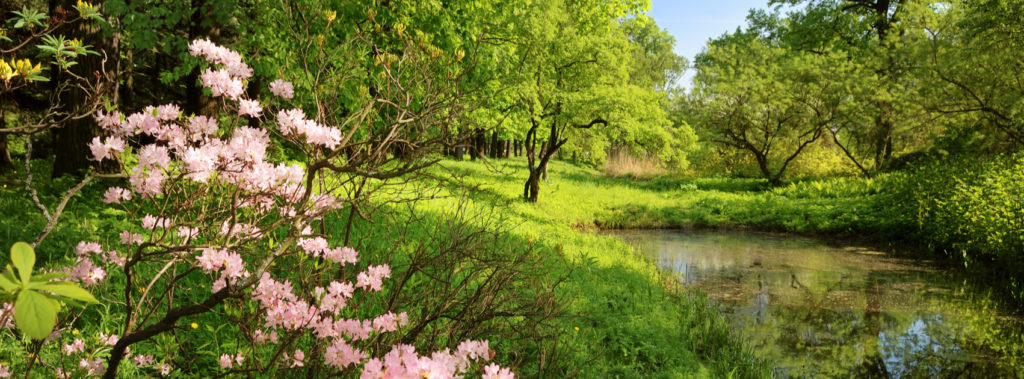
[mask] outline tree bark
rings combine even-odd
[[[83,171],[92,165],[91,154],[87,144],[100,133],[99,127],[92,117],[85,117],[76,120],[72,120],[53,130],[54,163],[51,175],[55,178],[65,175],[80,177],[84,175]],[[90,81],[97,80],[99,75],[107,76],[115,66],[112,62],[103,67],[103,60],[107,57],[111,60],[116,60],[119,56],[116,43],[110,38],[106,38],[100,26],[88,23],[78,23],[69,30],[71,36],[76,37],[100,52],[100,56],[92,55],[80,56],[72,70]],[[64,112],[75,113],[83,107],[89,107],[90,103],[104,97],[116,101],[116,82],[109,85],[100,85],[97,93],[91,94],[78,89],[72,89],[66,98]],[[70,0],[50,0],[50,13],[52,17],[64,17],[57,13],[57,9],[72,10],[75,3]],[[54,79],[55,83],[65,79],[66,75],[60,75],[60,67],[52,67],[57,74]],[[100,73],[105,69],[108,73]]]

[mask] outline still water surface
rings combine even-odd
[[[1005,351],[1024,345],[1022,319],[1000,310],[992,301],[968,288],[957,276],[920,261],[894,258],[875,250],[853,246],[836,246],[806,238],[749,233],[654,231],[628,231],[615,233],[663,268],[677,272],[686,285],[694,287],[719,303],[738,335],[752,345],[759,356],[775,361],[779,377],[1013,377],[1021,375],[1023,363],[1010,358]]]

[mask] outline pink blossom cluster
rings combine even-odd
[[[219,359],[219,364],[222,369],[226,369],[234,367],[237,363],[239,365],[243,363],[245,359],[243,355],[239,354],[230,355],[228,354],[222,354]]]
[[[104,195],[104,202],[117,204],[176,195],[166,216],[148,214],[141,218],[141,227],[150,231],[148,237],[126,230],[121,233],[121,244],[147,246],[143,241],[189,247],[173,255],[218,278],[212,285],[213,292],[242,283],[253,283],[243,252],[255,245],[248,241],[275,235],[276,229],[263,230],[261,220],[281,218],[294,222],[273,227],[302,228],[298,247],[303,253],[342,265],[358,264],[358,252],[350,247],[332,247],[326,237],[312,233],[307,220],[344,205],[337,197],[305,187],[307,172],[303,165],[268,162],[271,139],[267,129],[229,123],[222,131],[216,118],[200,115],[185,116],[177,105],[165,104],[130,114],[97,112],[96,122],[110,135],[93,140],[89,147],[96,161],[112,160],[123,164],[130,186],[109,188]],[[447,350],[420,357],[411,346],[397,345],[386,356],[375,358],[359,348],[359,343],[378,333],[396,332],[409,322],[407,314],[390,312],[365,319],[354,318],[344,309],[356,307],[355,292],[361,290],[363,296],[382,289],[384,280],[391,277],[391,267],[385,264],[371,265],[356,274],[355,283],[337,280],[300,294],[288,280],[278,281],[268,272],[261,272],[248,296],[260,306],[263,326],[251,335],[256,343],[278,343],[278,329],[311,334],[328,345],[323,354],[324,363],[339,369],[362,368],[363,377],[452,377],[466,372],[472,364],[491,359],[487,341],[464,341],[453,354]],[[202,57],[212,65],[201,74],[201,82],[216,97],[223,97],[236,109],[225,116],[263,118],[265,106],[256,100],[245,98],[245,81],[253,74],[239,54],[206,40],[195,40],[189,46],[190,54]],[[341,130],[308,118],[300,108],[277,111],[277,132],[293,142],[330,149],[339,148],[343,138]],[[80,261],[71,272],[87,285],[102,281],[106,272],[92,260],[123,265],[125,260],[113,251],[104,254],[100,244],[84,241],[76,248]],[[224,207],[231,212],[205,211],[202,219],[188,220],[188,213],[172,208],[192,199],[192,194],[208,192],[233,194],[213,207]],[[287,99],[294,97],[293,84],[277,79],[269,85],[272,94]],[[222,354],[218,362],[223,369],[237,368],[246,360],[242,354]],[[288,367],[302,367],[308,360],[302,349],[282,356]],[[166,363],[157,367],[154,357],[141,355],[130,358],[138,365],[156,367],[166,375],[171,369]],[[485,368],[485,373],[494,377],[511,377],[511,372],[494,365]],[[77,340],[64,348],[78,354],[85,348]],[[80,367],[92,373],[94,364],[84,359]],[[135,157],[122,157],[134,151]]]
[[[389,265],[378,265],[376,266],[369,266],[365,272],[362,272],[357,275],[357,280],[356,287],[365,289],[368,288],[374,291],[380,291],[382,284],[384,278],[389,278],[391,273]]]
[[[91,286],[103,281],[106,277],[106,270],[96,264],[92,259],[97,258],[102,262],[122,266],[125,264],[125,258],[120,255],[115,251],[104,252],[101,245],[95,242],[88,242],[82,241],[76,246],[75,250],[77,257],[76,264],[71,268],[70,273],[72,277],[87,286]]]
[[[208,68],[202,73],[201,78],[204,87],[210,88],[214,97],[226,96],[236,101],[244,92],[243,81],[251,77],[253,73],[251,67],[244,63],[240,54],[231,50],[215,44],[205,39],[200,39],[192,42],[189,46],[190,54],[194,56],[203,56],[209,63],[223,67],[216,70]]]
[[[248,276],[244,262],[239,254],[223,249],[205,248],[196,260],[200,268],[207,272],[221,271],[220,277],[213,283],[212,290],[215,292],[226,286],[228,279],[237,279],[244,276]]]
[[[309,120],[301,109],[290,109],[278,111],[278,124],[281,134],[285,136],[294,135],[304,135],[308,144],[321,146],[333,149],[340,145],[342,137],[341,130],[334,127],[325,126],[313,120]]]
[[[458,377],[467,370],[473,361],[485,361],[490,359],[490,353],[487,341],[464,341],[454,354],[447,350],[435,352],[430,356],[421,356],[417,354],[412,346],[399,344],[394,346],[382,359],[374,358],[367,361],[362,370],[361,378],[366,379],[375,378],[449,378]],[[492,365],[485,368],[485,377],[514,378],[510,370],[503,369],[496,365]]]
[[[203,56],[209,63],[224,66],[227,72],[236,77],[243,79],[247,79],[252,76],[253,71],[248,65],[244,63],[240,54],[234,51],[218,45],[207,39],[198,39],[189,44],[189,51],[192,56]]]
[[[272,93],[277,96],[281,97],[285,99],[290,99],[294,97],[294,88],[292,84],[288,82],[281,79],[278,79],[270,83],[269,88]]]

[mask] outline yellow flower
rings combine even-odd
[[[329,23],[333,22],[336,18],[337,14],[337,12],[332,10],[328,10],[324,12],[324,13],[328,23]]]
[[[574,330],[578,332],[580,328],[577,326],[576,327],[575,325]]]
[[[75,335],[80,335],[80,331],[76,329],[72,331],[72,334]]]
[[[6,82],[15,76],[15,71],[9,66],[7,62],[0,60],[0,78]]]
[[[15,72],[19,75],[26,77],[36,72],[41,71],[41,65],[38,63],[33,67],[29,59],[24,59],[17,61],[12,59],[11,64]]]
[[[190,325],[192,329],[197,329],[199,325],[197,323],[193,322]]]

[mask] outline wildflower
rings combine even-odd
[[[65,344],[63,348],[64,352],[68,355],[83,351],[84,349],[84,342],[80,339],[76,339],[70,344]]]
[[[154,363],[154,359],[152,355],[135,355],[132,359],[136,366],[142,367],[146,366],[150,366]]]
[[[112,346],[116,344],[119,339],[117,335],[116,334],[110,335],[109,336],[102,332],[98,335],[99,342],[105,345]]]
[[[102,374],[103,370],[103,363],[102,359],[98,358],[90,360],[84,358],[80,360],[79,367],[84,370],[85,370],[87,375],[98,375]]]
[[[195,322],[192,322],[190,325],[191,328],[193,329],[197,329],[199,325]]]

